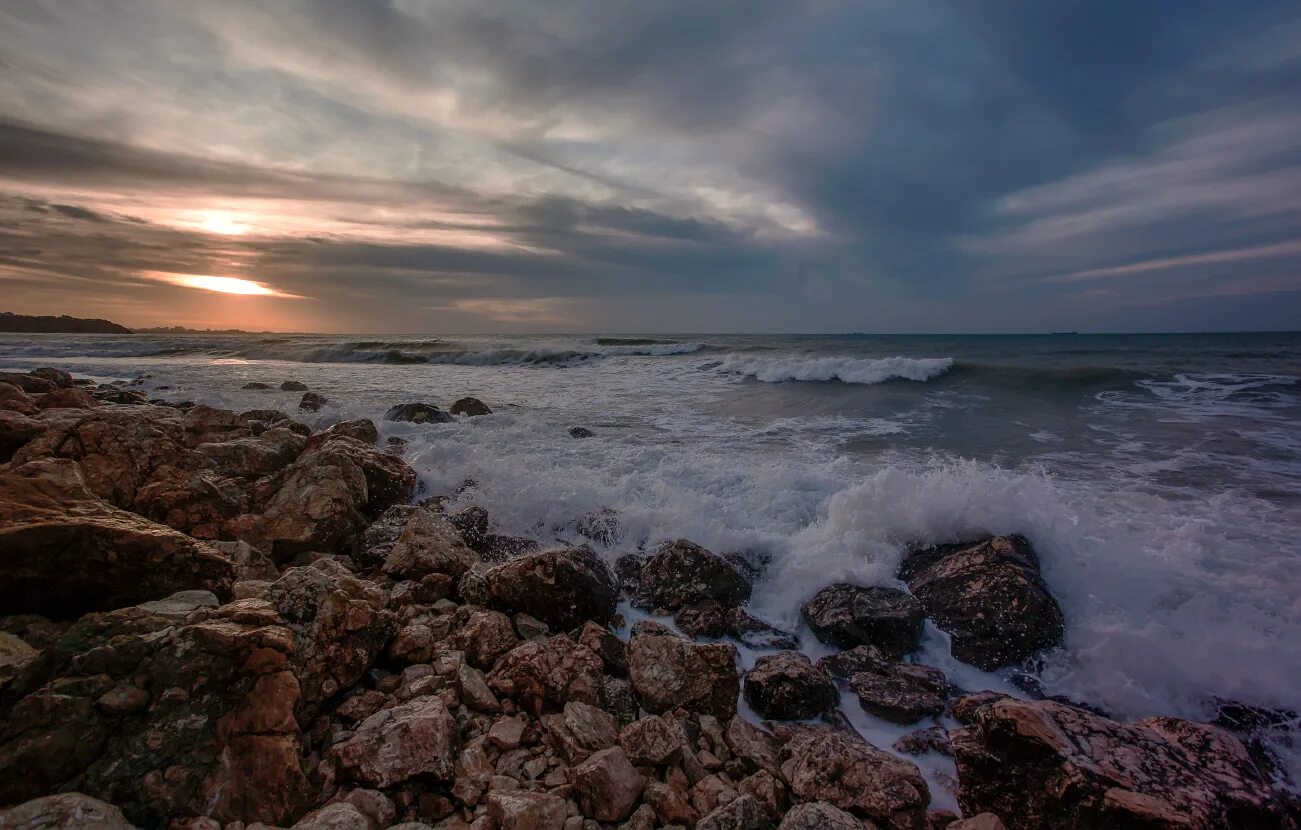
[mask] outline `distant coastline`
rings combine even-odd
[[[65,315],[55,316],[39,316],[19,315],[8,312],[0,312],[0,332],[11,333],[77,333],[100,334],[131,334],[132,330],[107,320],[78,318]]]

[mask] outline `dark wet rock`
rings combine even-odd
[[[1214,828],[1230,827],[1279,828],[1287,826],[1283,807],[1241,743],[1224,729],[1164,716],[1126,724],[1056,702],[997,698],[969,706],[970,725],[953,734],[951,741],[959,777],[959,801],[968,816],[987,811],[1001,815],[1012,830],[1039,828],[1109,827]]]
[[[52,383],[59,388],[71,388],[74,384],[74,380],[72,375],[66,371],[51,367],[41,367],[36,369],[31,370],[29,374],[33,377],[44,379]]]
[[[275,473],[294,461],[307,445],[307,439],[287,429],[271,428],[256,436],[244,437],[221,442],[203,443],[195,447],[196,452],[210,459],[223,475],[241,478],[254,478]]]
[[[221,822],[239,820],[286,824],[305,807],[307,781],[302,765],[302,738],[294,716],[300,689],[290,665],[294,638],[271,607],[251,599],[214,609],[200,609],[186,620],[136,607],[82,617],[49,651],[45,676],[33,679],[7,715],[0,737],[0,803],[17,803],[52,791],[74,789],[119,806],[131,821],[145,827],[164,827],[173,819],[205,814]]]
[[[903,724],[913,723],[925,717],[939,715],[944,711],[947,694],[947,686],[944,674],[937,669],[915,664],[895,663],[882,670],[866,670],[853,675],[850,684],[864,710],[886,720]]]
[[[943,726],[933,726],[918,730],[903,736],[894,742],[892,748],[899,752],[910,755],[919,755],[929,752],[934,752],[947,756],[952,754],[948,732]]]
[[[613,577],[605,563],[596,553],[585,545],[529,554],[490,569],[485,574],[493,606],[509,613],[524,612],[544,622],[555,630],[573,629],[588,620],[603,624],[613,617],[617,601],[617,591]]]
[[[82,388],[63,388],[40,396],[36,400],[37,407],[42,410],[61,408],[74,409],[92,409],[99,405],[98,401]]]
[[[803,606],[802,611],[805,620],[820,641],[845,649],[863,645],[875,646],[888,656],[896,659],[913,651],[919,642],[926,614],[917,599],[902,591],[878,586],[862,587],[840,582],[821,590]]]
[[[749,598],[751,587],[731,563],[694,543],[684,540],[664,543],[642,566],[634,604],[641,608],[675,611],[687,605],[707,600],[714,600],[725,606],[733,606]]]
[[[745,675],[744,694],[746,702],[765,719],[794,720],[813,718],[836,707],[839,696],[835,685],[826,673],[814,666],[806,655],[795,651],[785,651],[760,657],[755,666]]]
[[[580,439],[593,437],[596,434],[591,430],[585,427],[579,426],[574,426],[567,431],[571,438]]]
[[[817,801],[797,805],[791,808],[784,816],[778,830],[866,830],[863,821],[826,802]]]
[[[295,380],[285,380],[279,387],[282,391],[297,392],[304,392],[308,391],[307,385]]]
[[[724,606],[714,599],[694,603],[678,610],[674,616],[674,621],[680,630],[691,636],[713,638],[732,637],[752,648],[769,649],[798,649],[798,639],[750,615],[738,606]]]
[[[238,572],[234,564],[209,544],[115,507],[89,493],[77,464],[67,460],[46,459],[16,466],[0,474],[0,606],[8,613],[38,613],[56,619],[74,618],[89,611],[106,610],[166,596],[182,589],[201,588],[227,597]]]
[[[422,403],[397,404],[386,411],[384,419],[388,421],[404,421],[418,424],[431,423],[450,423],[454,420],[453,416],[434,405]]]
[[[125,389],[100,387],[93,391],[92,395],[101,402],[122,405],[141,405],[149,403],[147,396],[138,391]]]
[[[566,636],[559,635],[540,642],[523,643],[499,659],[488,677],[490,687],[496,694],[509,698],[529,711],[540,713],[547,707],[560,707],[571,700],[598,705],[602,680],[601,661],[597,655]]]
[[[615,561],[613,570],[620,587],[621,592],[631,596],[635,593],[640,580],[641,570],[645,560],[642,556],[632,553],[620,555]]]
[[[323,436],[339,435],[351,438],[365,444],[372,445],[376,444],[378,440],[378,431],[373,421],[364,418],[344,421],[334,424],[324,431]]]
[[[452,404],[449,410],[452,415],[471,416],[478,416],[491,414],[492,410],[482,401],[473,397],[463,397]]]
[[[43,432],[47,426],[42,422],[16,411],[0,409],[0,464],[9,462],[27,444]]]
[[[680,757],[684,746],[682,730],[677,723],[669,718],[656,715],[647,715],[629,724],[619,733],[618,740],[632,762],[639,766],[662,766],[673,762]]]
[[[474,553],[466,544],[462,536],[446,517],[422,508],[409,512],[403,528],[385,559],[383,566],[384,573],[395,578],[419,581],[430,574],[441,573],[458,579],[469,570],[477,559]]]
[[[614,545],[621,541],[623,534],[618,512],[611,507],[604,507],[597,510],[591,511],[580,517],[575,526],[576,532],[590,540],[604,546],[609,547]]]
[[[0,809],[0,828],[7,830],[137,830],[116,806],[80,793],[73,792],[41,797],[6,809]]]
[[[490,522],[488,512],[480,506],[469,506],[456,511],[448,516],[448,520],[459,532],[466,544],[475,551],[483,551],[487,546]]]
[[[1040,575],[1038,557],[1023,536],[994,537],[974,545],[925,549],[908,556],[902,568],[909,586],[936,625],[950,634],[954,657],[988,671],[1021,661],[1038,651],[1060,645],[1065,627],[1061,610]]]
[[[365,567],[380,565],[386,560],[413,513],[424,508],[410,504],[398,504],[385,509],[376,520],[369,524],[356,540],[351,555],[353,559]]]
[[[309,391],[304,393],[299,401],[298,408],[303,411],[314,412],[318,411],[329,401],[326,397],[319,393]]]
[[[930,799],[929,790],[916,765],[880,749],[854,735],[822,729],[810,729],[796,735],[782,750],[782,775],[789,785],[794,799],[801,802],[821,801],[889,828],[901,830],[920,830],[925,827],[925,812]]]
[[[456,724],[443,702],[437,696],[422,696],[388,709],[384,709],[367,718],[350,738],[332,750],[340,765],[349,776],[363,783],[382,788],[386,788],[418,775],[445,782],[451,781],[458,745]]]
[[[734,715],[740,685],[736,667],[736,649],[728,644],[695,644],[673,634],[656,633],[647,627],[635,628],[628,647],[629,676],[633,690],[641,704],[647,711],[658,714],[682,707],[689,711],[709,714],[724,720]]]
[[[696,826],[697,830],[773,830],[776,826],[759,800],[754,795],[744,794],[719,807],[700,819]]]
[[[541,543],[533,539],[522,537],[499,534],[487,534],[480,555],[484,561],[498,563],[505,562],[523,555],[539,551],[544,547]]]
[[[270,390],[272,387],[269,383],[255,381],[244,384],[241,388],[245,390]]]
[[[626,676],[628,668],[626,644],[608,629],[588,620],[579,631],[578,641],[601,657],[606,672],[617,677]]]
[[[866,671],[883,672],[896,662],[886,657],[876,646],[860,645],[846,651],[820,658],[816,664],[834,678],[848,681],[855,674]]]

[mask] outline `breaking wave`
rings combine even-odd
[[[927,381],[943,375],[955,364],[952,358],[921,358],[895,357],[877,358],[815,357],[760,358],[732,353],[717,365],[719,371],[747,376],[766,383],[779,383],[793,381],[835,381],[851,384],[872,385],[894,380]]]

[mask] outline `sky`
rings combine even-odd
[[[1297,329],[1301,323],[1301,7],[1294,3],[1209,0],[869,0],[668,2],[449,0],[10,0],[0,5],[0,311],[104,317],[126,324],[337,332],[989,332]]]

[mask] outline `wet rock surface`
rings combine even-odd
[[[951,635],[954,657],[988,671],[1019,662],[1041,650],[1061,644],[1065,629],[1063,614],[1039,572],[1039,559],[1024,536],[996,537],[980,543],[926,548],[914,551],[901,565],[901,575],[936,625]]]
[[[798,652],[784,651],[776,654],[763,656],[745,676],[744,695],[747,702],[763,717],[780,720],[808,719],[833,709],[837,704],[839,695],[834,684],[828,675],[814,665],[807,656]]]
[[[845,649],[866,645],[875,647],[884,654],[897,659],[913,651],[920,640],[925,613],[920,602],[906,592],[882,587],[865,587],[840,583],[823,589],[803,606],[802,613],[811,630],[823,642]]]

